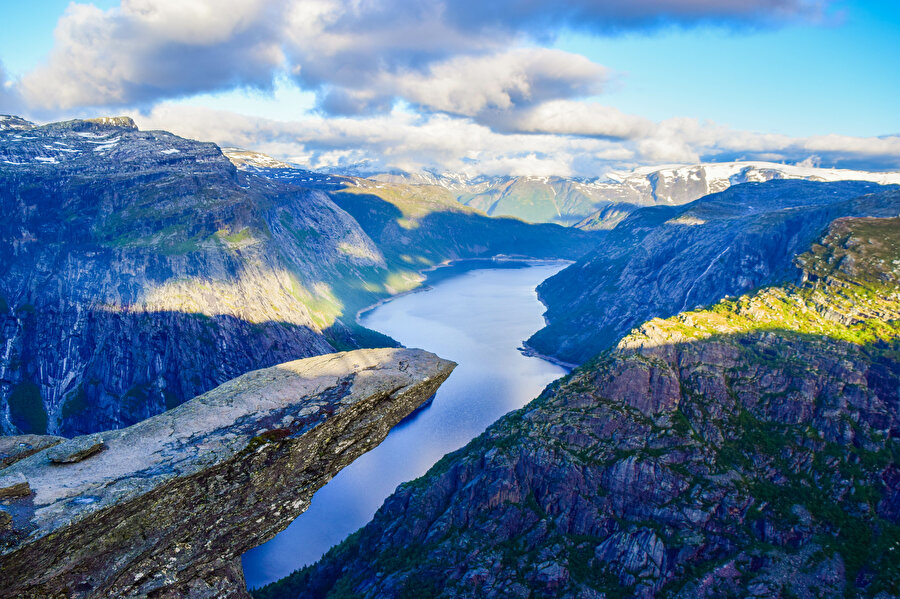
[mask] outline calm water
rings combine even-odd
[[[529,402],[551,381],[566,373],[562,368],[538,358],[523,356],[516,348],[543,325],[543,309],[534,290],[539,283],[566,266],[562,262],[517,268],[493,268],[474,270],[436,282],[426,291],[399,297],[365,314],[359,321],[367,327],[385,333],[407,346],[423,348],[459,364],[429,406],[394,428],[383,443],[348,466],[314,496],[310,508],[274,539],[242,556],[247,583],[252,589],[284,576],[304,565],[316,562],[328,549],[368,522],[389,494],[401,483],[423,475],[441,456],[464,445],[504,414]]]

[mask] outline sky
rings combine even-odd
[[[900,2],[893,0],[386,0],[97,0],[92,2],[0,0],[0,113],[17,114],[38,122],[117,114],[130,114],[143,129],[165,129],[188,137],[257,150],[318,169],[362,164],[369,169],[433,170],[485,174],[592,176],[648,165],[734,160],[762,160],[875,170],[900,170]]]

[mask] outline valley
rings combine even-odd
[[[524,405],[565,370],[537,358],[522,355],[518,349],[522,341],[542,325],[542,308],[533,290],[539,282],[565,267],[566,263],[507,263],[496,264],[474,263],[447,278],[426,281],[428,288],[390,301],[364,314],[360,320],[366,327],[385,334],[407,346],[424,348],[457,363],[453,373],[427,405],[396,427],[380,446],[354,461],[317,493],[308,510],[272,541],[244,555],[243,564],[248,586],[255,588],[291,573],[296,569],[316,562],[326,551],[365,524],[399,484],[422,475],[446,453],[459,449],[501,416]]]
[[[0,205],[2,209],[0,265],[0,568],[9,581],[0,596],[245,597],[284,599],[303,597],[656,597],[779,596],[896,596],[898,538],[898,285],[900,193],[891,174],[747,163],[639,170],[602,184],[555,177],[473,182],[459,178],[312,171],[253,152],[138,129],[126,116],[39,125],[10,116],[0,121]],[[277,413],[251,407],[276,393],[298,359],[307,378],[338,381],[285,398]],[[195,523],[210,523],[228,513],[222,533],[197,540]],[[395,375],[416,391],[394,407]],[[75,558],[65,561],[59,539],[84,546]],[[126,447],[147,445],[146,463],[129,459]],[[75,486],[59,485],[59,467],[78,474]],[[364,387],[353,382],[383,370],[387,379]],[[144,539],[140,555],[129,549],[128,529]],[[341,402],[350,392],[365,395],[364,409]],[[155,515],[164,502],[178,507],[164,518]],[[570,374],[546,360],[577,366]]]

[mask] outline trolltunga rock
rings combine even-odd
[[[312,495],[342,468],[382,441],[393,426],[431,397],[456,365],[419,349],[373,349],[318,356],[251,372],[232,380],[176,408],[124,429],[102,433],[102,452],[94,439],[69,440],[53,448],[43,449],[0,470],[0,477],[27,483],[30,493],[0,500],[0,598],[65,598],[134,597],[175,598],[248,597],[240,564],[242,553],[272,538],[308,507]],[[80,461],[57,463],[49,454],[67,446],[93,450],[79,455]]]

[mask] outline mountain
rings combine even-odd
[[[0,132],[0,208],[6,217],[0,225],[0,287],[4,354],[0,358],[3,415],[1,431],[80,433],[129,425],[190,398],[244,372],[293,359],[334,351],[326,331],[340,328],[338,302],[329,282],[346,275],[363,276],[386,268],[382,255],[353,219],[321,194],[242,175],[213,144],[185,140],[165,132],[140,132],[128,118],[58,123]]]
[[[126,117],[73,121],[39,126],[8,116],[0,133],[0,296],[0,432],[75,434],[123,427],[159,413],[247,371],[340,349],[389,345],[395,342],[355,324],[356,311],[382,298],[421,284],[421,270],[454,258],[489,257],[499,253],[576,258],[592,247],[594,237],[553,225],[553,232],[512,220],[491,219],[458,205],[417,207],[417,197],[404,198],[405,209],[416,211],[415,233],[402,235],[411,224],[381,199],[371,200],[379,230],[399,228],[382,250],[358,221],[330,199],[328,192],[345,188],[347,181],[329,176],[300,184],[298,172],[284,180],[260,174],[253,169],[286,170],[259,165],[260,156],[248,156],[241,171],[213,144],[187,140],[162,131],[140,131]],[[464,238],[471,223],[470,242],[459,243],[448,232]]]
[[[741,184],[683,206],[660,206],[637,209],[605,237],[599,247],[539,286],[538,295],[547,307],[547,326],[533,335],[526,344],[537,352],[577,365],[616,343],[628,330],[653,317],[666,317],[762,286],[799,279],[800,273],[792,261],[794,255],[805,250],[835,218],[843,216],[892,216],[900,213],[900,189],[859,182],[776,181]]]
[[[226,149],[225,153],[240,170],[326,192],[331,200],[355,219],[384,254],[388,262],[397,268],[394,279],[399,285],[390,292],[401,291],[419,282],[421,269],[434,267],[448,260],[495,256],[545,258],[572,258],[581,256],[598,244],[602,235],[548,223],[528,224],[516,218],[487,217],[482,211],[461,205],[447,186],[449,178],[440,179],[427,174],[418,177],[382,174],[371,178],[322,173],[275,161],[266,155],[244,150]]]
[[[394,171],[385,173],[363,169],[342,172],[348,175],[363,175],[371,180],[394,184],[438,186],[447,190],[460,202],[492,216],[512,216],[532,223],[552,222],[584,229],[607,230],[612,228],[630,212],[641,206],[684,204],[741,183],[788,179],[797,179],[826,182],[858,180],[882,184],[900,184],[900,172],[885,173],[824,168],[763,162],[729,162],[688,165],[669,165],[638,168],[632,171],[612,171],[601,177],[591,179],[553,176],[480,176],[472,178],[462,174],[425,172],[413,173]],[[331,174],[342,173],[341,169],[332,169]]]
[[[802,283],[768,287],[703,309],[645,323],[595,359],[548,387],[538,399],[501,419],[464,448],[443,458],[422,478],[400,486],[366,526],[329,552],[320,562],[253,593],[257,599],[331,597],[702,597],[889,597],[900,593],[900,395],[900,218],[836,218],[824,236],[795,261],[803,273]]]

